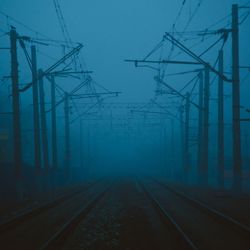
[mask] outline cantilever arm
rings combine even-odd
[[[178,91],[172,87],[168,84],[163,81],[163,80],[156,76],[156,77],[153,78],[158,82],[162,84],[166,87],[170,89],[175,93],[184,99],[186,99],[186,96],[182,94]],[[191,101],[190,102],[191,104],[195,106],[195,107],[199,109],[204,109],[195,103]]]
[[[80,49],[84,46],[81,44],[79,45],[67,54],[60,59],[46,70],[43,73],[43,74],[38,75],[37,79],[35,80],[38,80],[42,78],[44,76],[50,73],[61,64],[67,60],[69,58],[80,51]],[[31,86],[32,88],[33,82],[32,82],[28,84],[23,88],[19,89],[20,92],[24,92],[28,90]]]
[[[227,78],[228,77],[223,74],[222,74],[208,63],[203,60],[203,59],[198,56],[184,45],[179,41],[172,36],[172,35],[167,32],[163,38],[167,40],[176,46],[180,49],[185,53],[190,56],[198,62],[206,67],[210,68],[208,69],[210,70],[221,78],[225,81],[228,82],[232,82],[232,80]]]
[[[141,60],[127,59],[123,61],[127,62],[131,62],[135,63],[136,68],[138,65],[138,63],[144,63],[161,64],[179,64],[196,65],[200,65],[203,63],[195,62],[187,61],[165,60],[159,60],[161,61],[153,60]]]

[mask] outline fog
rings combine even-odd
[[[41,140],[41,169],[36,174],[35,156],[32,88],[20,93],[22,164],[18,166],[24,189],[35,186],[45,176],[53,187],[98,176],[149,175],[192,184],[202,184],[199,175],[197,160],[199,136],[198,132],[199,96],[199,84],[198,73],[205,65],[161,64],[125,62],[125,59],[158,61],[162,60],[195,61],[172,43],[163,39],[165,32],[169,32],[179,41],[213,67],[218,70],[218,51],[223,48],[224,52],[224,74],[231,79],[232,71],[232,40],[230,31],[225,41],[217,31],[231,26],[231,5],[236,3],[243,7],[249,3],[242,0],[202,1],[194,0],[190,1],[137,0],[117,1],[113,0],[103,1],[92,0],[58,1],[61,5],[56,9],[53,1],[0,0],[0,80],[0,139],[1,185],[6,185],[4,191],[11,190],[14,182],[13,139],[12,100],[10,43],[10,28],[14,26],[19,36],[23,36],[26,51],[17,43],[19,88],[23,88],[32,81],[32,75],[26,53],[31,57],[30,46],[35,46],[37,53],[37,68],[45,71],[80,44],[84,47],[56,68],[52,72],[64,71],[64,74],[54,74],[56,85],[56,108],[51,102],[51,82],[44,76],[45,105],[48,147],[49,174],[45,170],[44,145]],[[219,186],[218,147],[218,75],[210,72],[208,185]],[[239,9],[240,33],[240,65],[247,68],[240,68],[241,118],[249,118],[249,54],[249,9]],[[232,83],[224,82],[224,137],[225,148],[223,178],[225,187],[231,190],[233,183],[232,98]],[[250,150],[249,145],[249,122],[241,122],[242,182],[245,189],[249,189]],[[186,95],[191,92],[189,122],[188,151],[186,160],[184,154],[186,115]],[[51,109],[56,109],[56,121],[57,169],[53,164],[53,138]],[[69,128],[68,133],[66,124],[65,93],[69,93]],[[178,92],[173,91],[154,79],[156,75]],[[83,81],[83,86],[77,91],[73,92]],[[44,131],[40,128],[39,134],[41,138]],[[80,70],[92,72],[79,74]],[[69,140],[67,149],[67,132]]]

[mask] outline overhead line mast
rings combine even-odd
[[[239,8],[237,4],[232,5],[232,97],[233,101],[232,105],[233,115],[233,126],[232,130],[233,136],[233,161],[234,183],[234,187],[237,191],[241,189],[241,174],[242,170],[241,147],[241,137],[240,114],[240,86],[239,63],[239,20],[238,12]]]
[[[13,126],[14,154],[14,158],[13,156],[14,163],[15,175],[19,178],[21,173],[22,159],[22,152],[21,131],[20,110],[20,100],[18,72],[17,44],[18,36],[18,35],[15,28],[11,26],[10,37],[10,42],[11,50],[10,48],[11,56],[11,68],[12,90],[12,98],[13,120]]]

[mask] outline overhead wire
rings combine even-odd
[[[248,70],[248,71],[245,75],[245,77],[244,75],[240,81],[242,86],[243,83],[244,84],[247,79],[248,78],[250,74],[250,70]]]
[[[209,51],[215,46],[223,39],[224,39],[224,34],[222,34],[222,36],[211,45],[204,51],[200,54],[197,56],[201,57],[207,53]]]
[[[74,123],[76,121],[80,118],[87,114],[88,114],[88,112],[94,108],[98,103],[97,101],[96,103],[95,103],[86,110],[83,112],[79,114],[81,115],[79,115],[75,118],[72,120],[71,120],[70,124]]]
[[[48,36],[28,26],[15,18],[12,17],[1,10],[0,9],[0,14],[4,16],[8,20],[10,19],[16,23],[22,26],[28,30],[36,34],[38,34],[44,37],[49,38]]]
[[[193,13],[189,18],[185,26],[184,25],[184,29],[183,31],[185,32],[189,26],[191,22],[194,18],[197,13],[203,2],[203,0],[199,0],[195,9]],[[167,56],[167,60],[171,60],[170,59],[172,56],[174,49],[172,48],[169,53],[168,58]],[[165,77],[165,73],[167,69],[168,65],[167,63],[165,66],[164,64],[165,68],[163,71],[162,76],[163,79]],[[186,2],[187,1],[183,1],[181,11],[181,13],[183,9]],[[175,34],[175,31],[172,31],[173,35]],[[175,24],[172,26],[174,27],[177,25]],[[180,39],[183,37],[181,36],[179,39]],[[172,47],[174,47],[173,44]],[[176,21],[175,22],[176,24]]]
[[[148,53],[144,58],[143,60],[146,60],[160,48],[161,48],[163,43],[163,38],[153,49],[153,50]]]
[[[185,32],[192,21],[198,12],[204,0],[199,0],[196,7],[193,12],[190,16],[185,26],[183,31]]]
[[[199,81],[199,77],[197,77],[195,82],[194,83],[194,84],[190,92],[190,96],[192,96],[195,88],[196,88],[197,85]]]
[[[190,84],[198,78],[199,74],[196,75],[189,81],[183,86],[185,87],[182,87],[179,91],[180,93],[184,91]]]
[[[199,0],[194,11],[193,12],[190,16],[185,26],[183,31],[185,32],[189,25],[192,21],[195,16],[198,12],[199,8],[200,8],[203,1],[204,0]],[[183,11],[186,1],[182,1],[182,3],[176,18],[173,25],[172,26],[172,33],[175,34],[176,30],[176,25]],[[147,55],[146,56],[144,60],[148,58],[153,54],[160,48],[161,48],[160,57],[160,59],[162,59],[163,43],[163,41],[160,41],[152,51]],[[159,66],[159,76],[162,80],[166,75],[165,71],[166,72],[168,65],[169,64],[166,64]],[[169,61],[172,56],[174,49],[174,45],[171,46],[170,51],[167,57],[167,61],[168,59]],[[196,76],[192,79],[186,84],[182,90],[183,90],[197,78],[197,76]],[[157,99],[157,94],[156,97]]]
[[[65,40],[68,45],[72,45],[72,40],[67,27],[62,10],[58,0],[53,0],[54,5],[57,15],[63,35]],[[94,85],[92,84],[96,83],[92,78],[89,73],[82,73],[81,75],[81,79],[82,81],[87,78],[91,80],[86,85],[89,92],[96,93],[96,89]],[[72,58],[74,63],[75,63],[75,70],[78,66],[82,72],[86,71],[88,70],[84,70],[84,68],[87,69],[85,62],[82,56],[77,55]],[[102,100],[101,99],[97,94],[96,97],[95,97],[99,104],[101,104]],[[105,89],[104,87],[101,88]],[[100,84],[97,85],[100,86]]]
[[[183,75],[198,72],[196,71],[200,71],[200,69],[196,70],[198,69],[194,70],[189,71],[191,70],[188,71],[178,72],[179,73],[166,74],[166,76],[172,76]]]
[[[248,11],[244,14],[246,14],[243,18],[242,16],[242,20],[239,21],[239,25],[242,25],[248,18],[250,14],[250,11]]]
[[[182,0],[182,2],[176,17],[174,22],[172,26],[172,31],[174,32],[176,25],[181,16],[183,10],[186,3],[186,0]]]

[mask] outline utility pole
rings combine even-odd
[[[246,157],[247,166],[249,166],[250,161],[249,163],[249,132],[247,131],[245,131],[245,137],[244,135],[245,139],[245,145],[246,153],[245,151]]]
[[[224,82],[223,80],[220,76],[218,79],[218,146],[217,150],[218,164],[218,179],[219,187],[222,188],[224,187]],[[219,70],[220,74],[224,74],[224,59],[223,50],[219,50]]]
[[[41,125],[42,145],[43,157],[43,162],[46,175],[47,174],[49,170],[49,162],[48,143],[47,131],[46,118],[45,103],[44,84],[43,76],[43,72],[41,69],[38,71],[39,79],[39,85],[40,103],[40,107]]]
[[[203,140],[203,146],[202,169],[202,173],[201,184],[203,185],[207,185],[208,183],[208,171],[209,163],[208,165],[209,157],[209,107],[210,87],[210,75],[209,77],[210,72],[208,67],[205,67],[205,71],[204,90],[204,115]]]
[[[51,85],[51,119],[52,137],[52,163],[53,169],[57,169],[58,165],[57,152],[57,131],[56,114],[56,97],[55,88],[56,84],[55,81],[55,77],[52,75],[50,79]]]
[[[167,139],[166,126],[164,126],[163,129],[163,153],[164,151],[163,155],[164,159],[163,163],[164,161],[164,166],[165,166],[167,170],[168,166],[168,142],[167,144],[168,140]],[[167,173],[167,171],[164,172]]]
[[[203,118],[204,112],[203,104],[204,92],[204,78],[203,71],[200,71],[199,76],[199,108],[200,106],[198,113],[199,111],[198,124],[198,148],[197,163],[199,175],[199,179],[201,178],[202,168],[202,164],[203,164],[202,160],[203,152],[203,122],[204,116]]]
[[[34,136],[34,163],[37,175],[38,174],[39,174],[41,170],[41,146],[40,133],[39,114],[39,104],[38,98],[39,100],[38,91],[38,83],[37,78],[38,80],[37,69],[37,65],[36,48],[35,46],[31,46],[31,53],[32,73],[32,84],[33,104],[33,116]]]
[[[87,133],[87,154],[86,159],[87,157],[87,163],[86,168],[87,166],[87,171],[89,171],[92,163],[92,159],[91,154],[92,152],[90,146],[91,148],[90,136],[91,138],[90,125],[91,124],[88,124]]]
[[[233,136],[233,161],[234,183],[234,187],[237,191],[241,189],[241,173],[242,169],[241,148],[241,137],[240,114],[240,87],[239,64],[239,28],[238,11],[239,9],[237,3],[232,6],[232,97],[233,101],[232,105],[233,115],[232,113],[233,119],[233,132],[232,130]]]
[[[184,171],[187,176],[187,174],[190,162],[189,156],[190,158],[189,147],[189,141],[190,123],[190,94],[188,91],[186,94],[185,115],[185,130],[184,147]]]
[[[159,134],[160,136],[159,135],[160,141],[160,150],[159,148],[160,154],[160,160],[161,164],[162,174],[164,174],[165,166],[166,168],[165,163],[165,157],[164,142],[164,128],[165,126],[164,121],[161,116],[160,121],[161,126],[160,124]]]
[[[180,115],[180,140],[181,148],[180,146],[181,152],[180,151],[181,155],[181,164],[180,164],[182,169],[185,169],[184,151],[184,120],[183,116],[184,110],[183,106],[181,105],[179,109]]]
[[[18,69],[17,48],[17,43],[18,35],[15,28],[13,27],[12,27],[10,32],[11,58],[11,68],[12,90],[12,98],[13,120],[13,139],[14,153],[13,151],[14,157],[14,169],[15,175],[18,179],[19,178],[21,174],[22,156],[21,133],[20,109],[19,83],[18,85]]]
[[[69,115],[69,95],[66,91],[65,94],[64,106],[65,118],[65,166],[66,174],[69,174],[70,164],[70,132]]]
[[[84,167],[84,159],[83,150],[84,152],[83,147],[83,120],[80,120],[80,163],[82,170]]]
[[[173,178],[174,176],[174,171],[176,166],[175,161],[175,148],[174,133],[174,128],[175,126],[174,121],[175,120],[171,119],[171,163],[172,161],[171,166],[171,170],[170,177]]]

